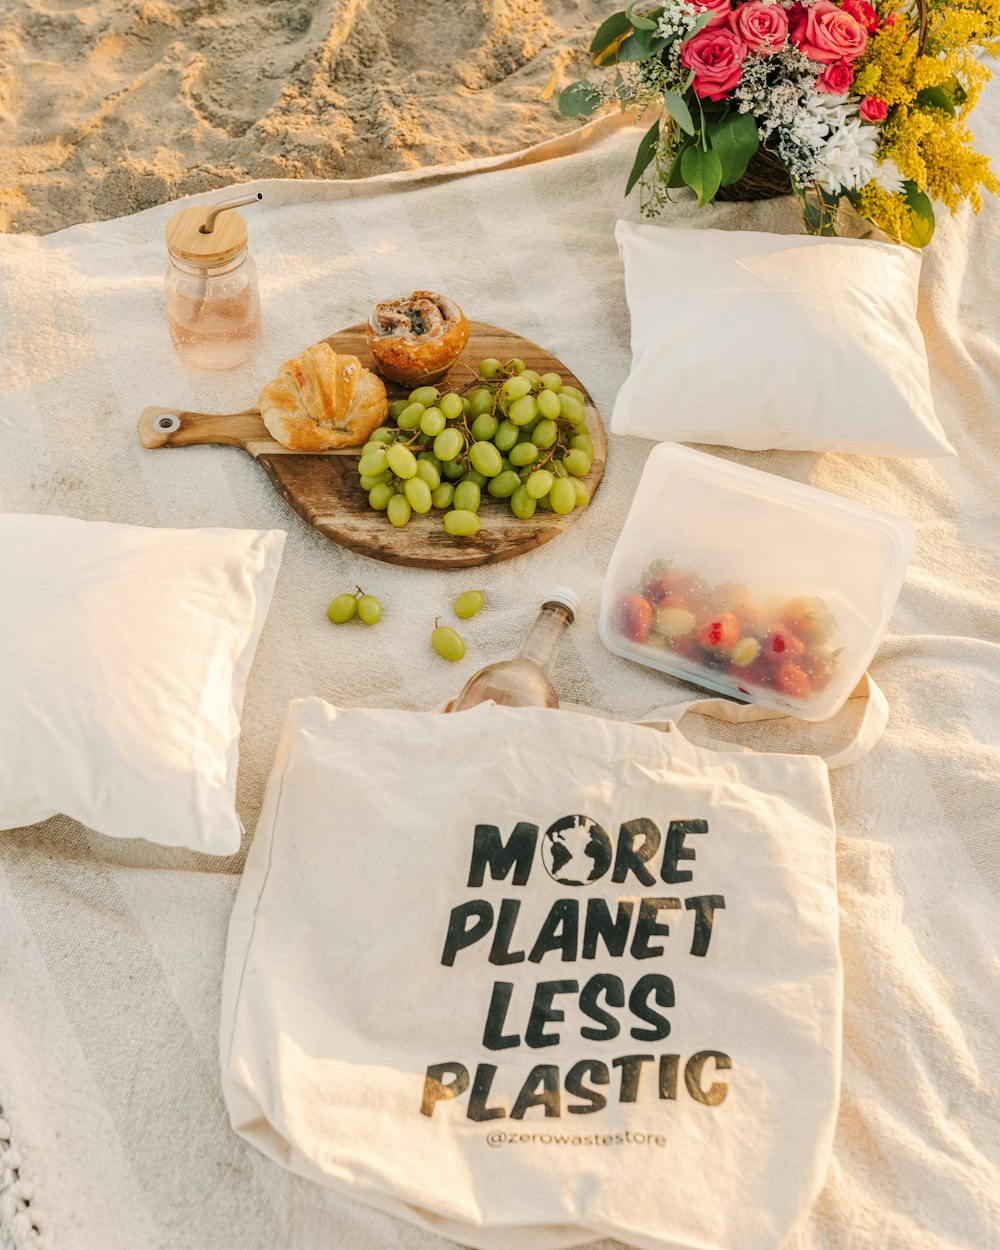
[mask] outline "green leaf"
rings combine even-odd
[[[636,62],[646,60],[662,51],[670,41],[659,36],[645,47],[634,32],[622,42],[617,51],[617,61],[622,62]]]
[[[559,109],[562,114],[567,117],[589,116],[594,113],[602,101],[601,93],[591,84],[585,80],[579,80],[564,88],[559,97]]]
[[[918,92],[916,98],[918,103],[941,110],[953,116],[957,113],[954,100],[942,86],[932,86]]]
[[[667,90],[663,92],[664,104],[669,114],[682,130],[689,135],[694,135],[695,129],[690,111],[682,96],[676,92]]]
[[[684,153],[691,145],[688,141],[680,147],[676,153],[668,171],[666,182],[667,187],[671,189],[678,189],[686,185],[681,172],[681,164]]]
[[[625,10],[625,14],[632,26],[638,30],[648,30],[655,29],[656,23],[651,20],[647,17],[637,16],[633,13],[636,0],[628,0]]]
[[[756,124],[751,113],[732,113],[710,128],[708,136],[711,149],[720,159],[722,171],[722,185],[730,185],[738,181],[745,173],[750,160],[759,147],[759,137]]]
[[[718,155],[712,151],[706,151],[699,147],[692,145],[685,149],[681,161],[681,174],[684,182],[696,192],[700,208],[713,199],[721,184],[722,167]]]
[[[600,25],[590,45],[590,49],[595,65],[607,65],[613,63],[616,58],[617,47],[622,40],[633,28],[625,12],[621,11],[613,14]]]
[[[935,216],[931,199],[911,181],[906,181],[904,185],[905,191],[905,200],[909,210],[910,222],[908,230],[902,240],[917,248],[925,247],[931,240],[935,227]]]
[[[655,155],[659,141],[660,122],[658,118],[641,140],[639,145],[634,163],[626,185],[625,196],[630,193]]]

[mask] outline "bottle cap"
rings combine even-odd
[[[556,603],[564,607],[569,611],[572,620],[579,613],[579,597],[574,590],[564,587],[555,587],[545,595],[543,603]]]
[[[183,208],[173,215],[167,223],[166,238],[168,250],[174,258],[196,266],[207,268],[223,264],[234,258],[247,247],[248,235],[246,221],[234,208],[262,199],[262,193],[254,193],[214,205],[202,204]]]

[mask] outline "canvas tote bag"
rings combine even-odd
[[[276,1163],[464,1244],[489,1250],[549,1250],[609,1235],[651,1250],[775,1250],[823,1184],[837,1111],[840,1079],[842,979],[828,767],[846,764],[870,748],[886,723],[885,701],[874,687],[856,741],[834,758],[701,749],[675,727],[686,707],[665,710],[659,727],[615,722],[574,711],[480,706],[459,715],[338,709],[313,698],[292,703],[230,923],[220,1036],[223,1089],[233,1128]],[[775,715],[719,699],[689,706],[734,721]]]

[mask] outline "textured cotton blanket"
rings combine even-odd
[[[240,450],[216,447],[144,452],[134,436],[140,408],[154,402],[222,413],[252,406],[262,381],[306,344],[364,317],[378,297],[421,286],[449,293],[474,317],[513,329],[549,348],[585,380],[606,416],[629,365],[629,329],[613,223],[639,211],[621,196],[639,132],[608,127],[515,161],[359,184],[266,182],[262,207],[246,211],[262,287],[266,331],[255,362],[218,377],[186,371],[172,354],[162,307],[166,206],[120,221],[72,228],[47,238],[0,237],[0,508],[168,526],[284,527],[290,535],[273,608],[250,680],[241,750],[239,810],[252,831],[287,700],[314,694],[338,704],[432,708],[480,665],[515,648],[547,588],[570,581],[584,598],[555,675],[563,698],[631,717],[694,692],[604,651],[595,630],[601,580],[650,444],[612,438],[607,475],[596,501],[566,535],[535,553],[481,572],[438,573],[392,567],[350,555],[307,528],[276,496],[259,467]],[[1000,1000],[1000,869],[995,842],[1000,780],[1000,437],[1000,204],[944,220],[923,265],[920,318],[929,350],[936,405],[957,459],[903,462],[793,453],[718,453],[913,519],[919,545],[889,633],[872,669],[893,707],[886,739],[864,762],[833,776],[846,989],[843,1099],[832,1167],[821,1199],[791,1239],[791,1250],[985,1250],[1000,1243],[1000,1125],[996,1055]],[[53,1250],[441,1249],[445,1242],[283,1172],[231,1133],[219,1089],[217,1029],[226,926],[242,863],[99,837],[63,818],[0,836],[0,1235],[27,1247],[36,1215]],[[462,589],[485,585],[491,606],[465,630],[470,654],[461,668],[438,661],[426,643],[434,619]],[[695,210],[685,201],[668,215],[696,227],[801,230],[792,201]],[[849,730],[850,711],[836,723],[806,728],[774,721],[732,736],[760,748],[825,749]],[[324,617],[327,600],[358,583],[382,599],[386,615],[377,630],[333,630]],[[980,107],[980,141],[1000,157],[1000,94]],[[685,731],[699,739],[720,729],[698,720]]]

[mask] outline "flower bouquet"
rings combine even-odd
[[[839,210],[846,199],[862,218],[896,240],[922,248],[934,232],[934,199],[954,211],[964,199],[979,211],[982,190],[1000,191],[987,157],[974,151],[967,119],[990,73],[976,57],[1000,48],[1000,0],[883,0],[874,7],[865,0],[670,0],[640,14],[632,1],[600,26],[590,48],[595,66],[614,68],[614,81],[602,89],[586,79],[570,84],[560,95],[560,111],[569,116],[586,116],[611,99],[638,114],[655,107],[660,113],[641,141],[625,194],[641,181],[643,213],[657,215],[675,187],[690,186],[701,206],[715,199],[754,199],[793,191],[801,200],[808,230],[820,235],[835,235]]]

